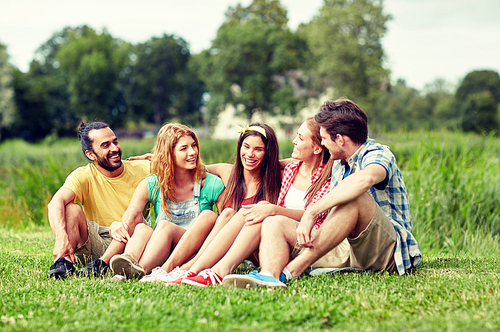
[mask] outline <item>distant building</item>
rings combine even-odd
[[[253,122],[259,122],[268,124],[275,130],[278,140],[282,140],[293,139],[299,126],[307,117],[315,115],[318,111],[319,106],[325,101],[331,99],[332,91],[328,91],[317,99],[309,99],[307,107],[300,110],[296,116],[289,116],[283,115],[275,116],[271,116],[267,114],[255,113],[249,122],[245,116],[238,115],[239,112],[231,105],[228,105],[224,111],[219,114],[217,124],[213,129],[211,137],[214,139],[235,139],[239,136],[236,130],[236,125],[243,127]]]

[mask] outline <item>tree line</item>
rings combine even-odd
[[[392,18],[383,11],[383,2],[378,0],[326,0],[311,22],[301,24],[295,32],[288,28],[287,11],[278,0],[255,0],[247,7],[239,5],[229,8],[210,48],[197,54],[192,54],[186,41],[179,36],[165,34],[136,45],[114,37],[105,29],[99,32],[89,26],[65,27],[40,46],[26,74],[9,64],[6,46],[0,44],[0,139],[19,137],[33,141],[49,136],[73,136],[79,120],[104,120],[115,128],[135,129],[151,125],[158,127],[166,121],[178,121],[192,126],[215,125],[218,115],[228,104],[250,120],[255,113],[294,115],[311,99],[326,91],[332,91],[332,98],[343,96],[354,100],[366,110],[374,129],[380,130],[445,128],[481,132],[499,131],[498,109],[500,102],[500,79],[497,72],[488,70],[473,71],[466,76],[456,90],[443,80],[437,80],[420,91],[407,86],[403,79],[391,84],[389,69],[384,66],[385,56],[381,41],[387,29],[386,24]]]

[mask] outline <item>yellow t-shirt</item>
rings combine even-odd
[[[74,202],[81,202],[84,212],[88,220],[107,227],[114,221],[119,221],[127,208],[134,192],[141,180],[150,175],[150,162],[142,160],[138,161],[128,161],[124,160],[124,171],[119,176],[112,178],[107,177],[98,170],[93,163],[80,167],[75,170],[67,177],[63,187],[70,189],[74,192],[76,196]]]

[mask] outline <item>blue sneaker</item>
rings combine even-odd
[[[255,288],[260,287],[281,288],[285,288],[287,287],[284,283],[277,279],[271,276],[264,275],[256,271],[253,271],[248,274],[244,275],[236,274],[228,275],[223,279],[222,283],[223,287],[228,288],[234,287],[241,288]]]

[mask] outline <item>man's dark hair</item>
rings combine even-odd
[[[337,134],[348,136],[355,144],[362,144],[367,140],[368,136],[367,117],[365,112],[356,104],[350,100],[346,99],[337,99],[339,100],[325,102],[319,109],[319,113],[314,116],[314,118],[320,126],[325,128],[333,141]]]
[[[93,143],[92,139],[89,138],[89,132],[92,130],[96,130],[110,127],[106,123],[102,122],[92,122],[86,123],[82,121],[79,126],[78,131],[78,137],[81,142],[81,144],[82,150],[85,156],[90,160],[86,155],[85,152],[89,150],[89,151],[93,151],[92,145]]]

